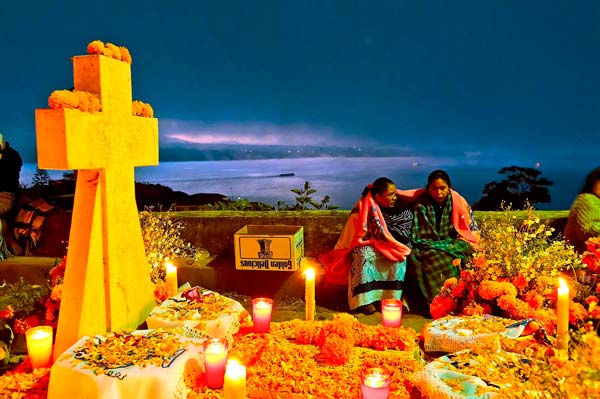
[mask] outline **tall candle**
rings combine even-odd
[[[246,368],[238,362],[234,360],[227,361],[224,383],[224,399],[246,399]]]
[[[166,282],[167,294],[169,297],[177,295],[178,291],[177,271],[177,267],[167,261],[165,265],[166,269]]]
[[[363,371],[362,376],[362,384],[361,386],[363,399],[387,399],[389,395],[390,374],[381,368],[368,368]]]
[[[254,331],[257,333],[266,333],[270,331],[270,325],[272,312],[273,300],[268,298],[256,298],[252,300],[253,306],[253,315]]]
[[[53,330],[51,326],[40,326],[31,328],[26,331],[26,342],[28,354],[33,368],[41,368],[50,366],[52,353]]]
[[[220,388],[223,386],[228,352],[226,342],[225,340],[215,338],[207,340],[204,344],[204,349],[205,365],[207,386],[210,388]]]
[[[565,350],[568,349],[569,339],[569,288],[563,278],[559,278],[559,286],[557,292],[557,349]]]
[[[390,327],[401,327],[402,309],[402,304],[400,300],[396,299],[383,299],[381,307],[382,313],[382,322],[383,326]]]
[[[307,321],[313,321],[315,318],[316,301],[315,300],[315,271],[313,268],[309,268],[304,271],[305,277],[305,317]]]

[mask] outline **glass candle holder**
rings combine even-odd
[[[49,367],[51,363],[53,336],[53,330],[51,326],[40,326],[31,328],[26,331],[26,342],[28,354],[31,362],[32,368],[36,368]]]
[[[204,350],[205,370],[207,386],[214,389],[223,387],[228,353],[227,341],[217,338],[205,340],[203,346]]]
[[[397,299],[383,299],[381,303],[382,313],[382,322],[383,326],[390,327],[401,327],[402,311],[402,302]]]
[[[390,374],[382,368],[365,368],[361,374],[361,379],[362,399],[388,399],[390,387]]]
[[[268,298],[256,298],[252,300],[253,310],[253,314],[254,332],[259,333],[268,333],[270,330],[271,315],[272,315],[273,300]]]

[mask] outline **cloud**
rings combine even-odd
[[[209,123],[201,121],[189,121],[173,119],[160,119],[160,128],[161,144],[165,145],[178,143],[199,144],[234,144],[257,145],[302,145],[325,146],[335,146],[362,145],[367,144],[367,140],[359,137],[346,135],[332,128],[316,126],[305,124],[294,124],[280,125],[268,122],[229,122]]]

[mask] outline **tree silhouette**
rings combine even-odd
[[[542,172],[533,168],[511,166],[502,168],[498,173],[506,175],[506,179],[499,182],[490,182],[484,187],[483,196],[473,207],[474,210],[496,210],[500,209],[503,203],[510,205],[511,209],[525,209],[527,204],[548,203],[552,200],[548,188],[555,183],[541,176]]]
[[[50,179],[51,181],[49,174],[46,169],[40,169],[38,167],[32,179],[32,186],[37,187],[44,186],[48,186],[50,183]]]

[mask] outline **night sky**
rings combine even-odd
[[[561,161],[573,156],[598,159],[600,113],[600,1],[324,1],[113,1],[26,1],[3,1],[0,7],[2,58],[0,65],[0,133],[30,161],[35,161],[34,109],[47,107],[47,96],[54,90],[73,87],[71,56],[85,54],[86,44],[96,39],[128,47],[133,57],[133,97],[151,104],[160,123],[161,147],[184,141],[201,143],[294,144],[389,146],[420,154],[494,158],[526,163],[536,159]]]

